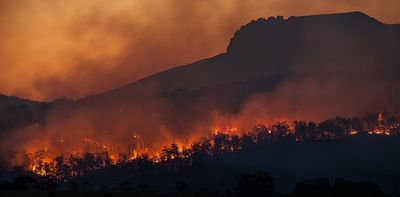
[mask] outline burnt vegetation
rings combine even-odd
[[[165,147],[157,155],[151,155],[144,153],[133,156],[131,153],[125,153],[121,152],[117,160],[110,158],[107,152],[95,153],[87,152],[81,155],[72,153],[55,157],[49,160],[46,154],[47,150],[41,150],[31,154],[25,154],[23,160],[23,164],[19,167],[27,171],[42,175],[48,175],[54,178],[65,180],[75,176],[81,176],[89,172],[100,170],[105,167],[130,164],[134,165],[138,164],[146,166],[145,164],[160,165],[176,170],[187,166],[191,166],[203,157],[212,157],[229,153],[244,152],[256,148],[263,148],[268,145],[287,143],[317,143],[341,141],[353,138],[381,138],[393,136],[395,139],[400,133],[400,120],[398,116],[389,114],[388,112],[378,113],[367,113],[360,117],[348,118],[337,117],[328,119],[319,123],[302,121],[295,121],[291,124],[284,121],[278,121],[270,125],[257,125],[249,131],[241,133],[237,128],[221,131],[217,130],[213,131],[211,137],[205,137],[195,142],[189,147],[181,146],[175,143]]]
[[[49,133],[65,133],[80,145],[86,146],[85,142],[94,146],[54,156],[47,147],[35,149],[18,158],[15,152],[9,153],[12,169],[1,169],[0,177],[6,180],[0,183],[1,191],[71,191],[103,196],[111,196],[123,192],[140,195],[218,196],[382,196],[383,192],[395,195],[400,194],[400,161],[399,157],[400,115],[387,113],[367,113],[355,118],[335,117],[319,122],[306,121],[278,122],[267,125],[257,125],[252,129],[244,131],[234,128],[211,131],[211,135],[199,139],[188,146],[173,143],[154,154],[135,150],[140,148],[117,141],[118,145],[129,147],[129,151],[121,151],[117,157],[111,154],[110,147],[91,139],[78,139],[82,129],[80,123],[86,123],[95,131],[117,130],[121,125],[129,128],[123,137],[131,135],[130,128],[150,128],[137,134],[151,139],[158,138],[161,132],[158,127],[165,124],[175,136],[188,136],[201,124],[210,122],[215,112],[222,116],[235,116],[247,111],[246,104],[254,104],[256,109],[247,113],[263,120],[274,116],[257,116],[258,112],[267,111],[273,115],[292,115],[296,117],[313,114],[317,117],[329,117],[333,114],[354,114],[356,109],[380,110],[384,104],[398,112],[399,85],[399,26],[384,24],[362,13],[354,12],[341,14],[285,18],[277,17],[255,20],[240,28],[230,42],[226,52],[217,56],[161,72],[122,87],[106,92],[75,100],[60,99],[45,103],[35,102],[14,97],[0,96],[0,134],[5,146],[30,144],[25,141],[10,139],[10,133],[20,129],[34,127],[31,132],[21,131],[23,139],[40,138],[36,131],[50,129]],[[263,99],[252,99],[256,94],[261,94]],[[56,141],[55,146],[63,146],[64,141]]]
[[[274,187],[274,178],[267,173],[253,171],[258,169],[264,171],[271,169],[280,181],[278,185],[280,191],[288,192],[286,196],[341,196],[345,195],[358,196],[382,196],[382,192],[378,184],[351,181],[341,178],[328,178],[314,179],[302,181],[307,176],[288,179],[280,177],[279,171],[291,166],[283,163],[292,161],[299,171],[306,164],[308,159],[310,163],[316,162],[314,171],[323,171],[335,165],[335,162],[346,159],[342,165],[349,170],[359,168],[373,174],[374,164],[363,163],[375,159],[364,160],[369,157],[377,159],[384,158],[382,169],[389,170],[395,170],[390,176],[395,177],[397,158],[393,149],[399,148],[400,121],[399,117],[385,112],[383,113],[365,113],[362,117],[348,118],[336,117],[318,123],[302,121],[295,121],[290,124],[286,122],[276,122],[270,125],[258,125],[249,131],[241,133],[230,130],[224,131],[213,131],[211,137],[200,139],[189,147],[184,147],[174,143],[163,148],[158,155],[140,154],[133,158],[122,152],[118,160],[112,160],[107,152],[99,153],[86,153],[82,155],[69,154],[58,156],[49,160],[44,150],[31,154],[26,154],[23,160],[23,164],[14,168],[14,173],[26,175],[22,177],[16,178],[14,182],[3,181],[0,186],[4,190],[54,190],[59,182],[59,188],[77,191],[131,191],[148,193],[167,192],[175,192],[182,195],[219,196],[282,196]],[[330,159],[332,163],[327,165],[320,161]],[[322,158],[322,154],[332,154],[332,157]],[[329,173],[317,173],[313,176],[324,175],[329,175]],[[335,172],[332,176],[339,175],[343,172]],[[353,159],[349,157],[359,157],[362,159]],[[348,177],[361,178],[352,175]],[[396,192],[391,187],[390,192]],[[374,157],[379,153],[381,157]],[[394,185],[400,182],[395,180]],[[345,172],[344,176],[350,175]]]

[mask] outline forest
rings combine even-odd
[[[394,170],[392,175],[399,178],[398,167],[394,167],[398,161],[397,157],[389,158],[385,155],[396,154],[396,149],[399,145],[398,140],[400,136],[400,119],[395,115],[385,112],[379,113],[366,113],[359,117],[350,118],[336,117],[318,123],[302,121],[286,122],[276,122],[270,125],[258,125],[248,131],[240,132],[236,128],[224,131],[214,130],[211,136],[202,138],[187,147],[174,143],[165,147],[157,154],[148,154],[144,153],[135,155],[123,153],[115,160],[109,157],[108,152],[87,152],[80,155],[74,154],[59,155],[53,158],[48,158],[44,149],[31,154],[25,154],[22,164],[13,167],[10,173],[17,178],[2,181],[0,185],[1,190],[74,191],[120,192],[126,191],[153,194],[168,194],[175,193],[198,196],[262,196],[320,196],[342,196],[347,194],[342,192],[355,192],[353,196],[381,196],[383,192],[378,184],[360,179],[347,179],[348,174],[343,174],[346,178],[339,177],[342,173],[335,172],[333,176],[322,173],[311,177],[299,176],[288,181],[280,177],[279,172],[287,170],[283,163],[292,162],[296,165],[304,165],[304,161],[310,160],[315,163],[325,160],[321,155],[330,154],[334,155],[332,161],[348,158],[343,166],[351,171],[356,165],[359,169],[371,171],[375,167],[372,162],[357,166],[361,162],[365,162],[365,158],[374,158],[378,162],[393,165]],[[274,176],[280,181],[278,191],[274,187]],[[318,168],[330,168],[322,165],[312,170],[318,172]],[[300,161],[293,161],[293,157],[301,157]],[[390,193],[397,192],[391,188],[387,189]],[[269,175],[267,165],[274,175]],[[223,180],[219,185],[211,184]],[[371,157],[376,153],[381,157]],[[195,177],[200,177],[205,180],[199,180]],[[357,161],[357,157],[364,158]],[[304,166],[298,166],[300,170]],[[292,152],[285,155],[288,151]]]

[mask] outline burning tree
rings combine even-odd
[[[109,166],[124,164],[129,165],[137,165],[150,169],[152,165],[164,165],[171,169],[176,170],[188,166],[197,165],[202,158],[251,148],[262,144],[275,143],[282,141],[289,141],[297,143],[301,143],[305,141],[332,140],[339,140],[347,136],[360,135],[380,135],[387,136],[399,133],[400,125],[399,118],[386,112],[381,113],[366,113],[360,118],[347,118],[337,117],[326,120],[319,123],[300,121],[295,121],[291,124],[284,122],[276,122],[270,125],[258,125],[247,132],[241,132],[237,129],[233,130],[221,131],[213,132],[211,136],[203,138],[186,147],[177,143],[173,143],[169,146],[165,146],[158,154],[148,154],[147,149],[138,136],[134,137],[135,141],[135,146],[129,145],[128,154],[124,153],[120,153],[118,157],[111,157],[109,151],[111,146],[103,145],[92,140],[87,140],[91,146],[100,147],[106,147],[106,149],[100,148],[101,152],[89,152],[81,151],[59,155],[51,154],[48,149],[40,149],[32,153],[28,153],[24,154],[22,163],[20,165],[24,170],[42,176],[49,176],[56,179],[65,180],[75,176],[81,176],[90,172],[100,170]],[[135,152],[140,149],[144,152]],[[89,150],[98,150],[96,149],[86,148]],[[79,148],[75,150],[85,150]],[[136,146],[139,142],[140,147]]]

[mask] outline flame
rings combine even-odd
[[[355,135],[359,133],[357,130],[353,129],[351,129],[349,133],[351,135]]]
[[[82,128],[81,132],[83,137],[75,140],[81,140],[82,143],[75,143],[76,146],[70,147],[65,151],[60,151],[56,149],[70,143],[67,138],[61,137],[54,139],[48,136],[43,136],[36,145],[28,147],[20,164],[25,170],[41,176],[49,176],[60,179],[65,179],[69,177],[84,175],[85,170],[97,170],[110,165],[115,165],[121,162],[128,162],[145,157],[156,164],[168,160],[174,160],[180,158],[186,159],[190,158],[191,148],[203,137],[211,139],[217,139],[222,136],[226,141],[219,145],[215,140],[209,141],[214,149],[218,146],[218,150],[232,152],[239,150],[241,146],[233,143],[240,143],[246,133],[244,129],[239,126],[223,126],[215,126],[211,131],[210,136],[194,136],[190,137],[186,140],[175,139],[167,140],[160,145],[165,148],[164,150],[176,151],[167,158],[163,158],[162,150],[155,150],[150,150],[148,146],[145,142],[143,136],[133,133],[128,141],[126,148],[121,144],[114,144],[100,138],[93,138],[89,136],[84,136],[86,132]],[[267,125],[261,125],[254,128],[261,132],[267,137],[276,140],[280,137],[293,137],[294,141],[301,142],[305,138],[296,136],[294,124],[288,124],[285,120]],[[390,136],[394,130],[400,129],[400,123],[390,123],[386,114],[384,112],[378,114],[376,118],[377,125],[366,132],[371,135],[381,135]],[[76,169],[77,162],[81,162],[88,156],[87,153],[91,153],[96,162],[86,169]],[[329,131],[322,130],[319,134],[327,137],[331,139],[339,139],[340,137]],[[362,131],[351,127],[347,130],[345,135],[358,135]],[[65,167],[70,170],[66,174],[59,174],[60,167]],[[112,132],[104,129],[101,133],[109,135]],[[257,139],[253,138],[253,143],[257,143]],[[315,140],[322,138],[316,135]]]

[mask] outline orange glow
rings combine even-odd
[[[71,136],[57,136],[54,131],[45,133],[38,138],[31,138],[23,144],[23,150],[20,152],[21,158],[15,165],[22,165],[26,171],[30,171],[36,174],[45,176],[49,175],[62,179],[67,175],[56,175],[58,162],[56,156],[63,156],[64,165],[68,165],[73,166],[77,159],[84,158],[86,153],[92,153],[97,155],[103,161],[92,167],[94,171],[105,166],[118,164],[120,162],[129,162],[147,155],[152,162],[157,163],[173,159],[190,157],[190,149],[193,145],[204,137],[210,139],[222,137],[231,142],[239,143],[244,133],[251,132],[255,129],[259,132],[264,132],[264,136],[273,140],[283,137],[293,137],[294,140],[300,143],[304,140],[304,137],[298,136],[294,124],[289,124],[285,121],[258,121],[261,122],[272,122],[268,124],[262,124],[255,127],[243,127],[248,119],[229,121],[220,117],[218,122],[214,123],[210,133],[204,135],[194,132],[180,138],[176,136],[168,135],[165,133],[155,140],[147,141],[148,136],[138,134],[133,132],[129,134],[125,141],[120,139],[112,139],[114,130],[102,130],[98,133],[89,133],[87,129],[80,129],[77,135]],[[379,113],[375,118],[376,125],[371,127],[372,130],[366,131],[371,135],[380,135],[389,136],[400,127],[399,123],[389,123],[386,113]],[[344,136],[337,136],[329,130],[320,130],[318,135],[315,136],[315,140],[321,139],[320,135],[331,139],[339,139]],[[239,146],[233,146],[229,144],[219,144],[219,150],[233,152],[241,148]],[[343,135],[357,135],[362,132],[351,127]],[[168,158],[163,157],[163,150],[168,151],[177,151]],[[84,172],[73,170],[67,176],[75,176],[82,175]],[[257,143],[256,139],[252,138],[252,142]],[[217,146],[212,141],[211,146]],[[172,143],[176,147],[170,147]]]
[[[277,15],[290,16],[352,11],[359,10],[387,23],[400,22],[399,8],[400,0],[388,0],[383,4],[381,0],[357,1],[350,3],[344,0],[334,1],[312,0],[306,2],[293,0],[284,1],[276,0],[231,0],[193,1],[177,0],[122,0],[115,2],[100,0],[95,2],[83,1],[23,0],[27,3],[16,3],[12,1],[0,1],[0,36],[2,40],[0,47],[0,93],[12,94],[33,99],[46,100],[64,96],[71,98],[78,98],[93,92],[100,93],[132,82],[165,69],[215,55],[225,51],[227,43],[238,27],[256,18]],[[262,129],[269,138],[293,137],[300,143],[305,136],[295,136],[294,125],[288,124],[299,117],[309,120],[318,121],[333,114],[342,115],[336,112],[347,112],[353,105],[345,103],[334,109],[323,102],[317,105],[308,101],[324,98],[339,105],[335,97],[333,101],[329,100],[332,96],[321,94],[321,98],[307,97],[301,100],[299,96],[320,90],[336,93],[337,86],[317,87],[307,91],[297,87],[293,88],[290,83],[285,83],[276,94],[252,95],[238,112],[230,115],[208,113],[184,132],[180,131],[187,125],[168,124],[170,120],[167,115],[173,114],[171,104],[153,96],[141,95],[147,101],[107,102],[98,104],[89,109],[83,107],[69,114],[69,104],[54,107],[62,109],[52,109],[47,113],[43,124],[35,123],[22,129],[5,141],[19,154],[16,163],[23,166],[26,170],[42,176],[50,175],[62,179],[67,175],[55,174],[61,162],[55,158],[61,155],[65,165],[73,166],[75,161],[85,159],[85,153],[94,153],[102,163],[98,163],[89,170],[96,170],[105,166],[134,160],[146,155],[155,163],[163,162],[162,151],[172,144],[176,145],[174,154],[167,160],[188,157],[190,147],[203,137],[210,138],[224,136],[231,142],[257,125],[263,125]],[[344,135],[356,135],[366,132],[371,135],[392,135],[392,131],[400,127],[389,122],[384,111],[375,117],[371,127],[366,130],[345,129]],[[319,135],[332,139],[340,138],[331,131],[321,130]],[[241,148],[224,144],[219,149],[226,151],[234,151]],[[67,176],[75,176],[82,175],[83,171],[72,169]],[[319,111],[296,109],[296,106],[312,106]],[[307,87],[317,84],[313,81],[305,81],[303,85]],[[273,128],[274,123],[282,123],[286,128]],[[294,98],[300,101],[295,107],[292,102]],[[358,88],[349,87],[352,91]],[[320,109],[320,105],[328,108]],[[14,145],[22,141],[22,145]]]
[[[271,0],[260,1],[256,0],[219,0],[190,2],[181,0],[167,0],[163,1],[153,0],[123,0],[112,2],[104,0],[84,1],[22,0],[24,1],[2,1],[0,5],[0,36],[2,40],[0,47],[0,92],[35,99],[49,99],[65,96],[73,98],[96,92],[100,92],[117,87],[144,77],[152,73],[223,52],[229,39],[237,28],[253,19],[279,15],[287,17],[293,15],[307,15],[338,12],[361,11],[387,23],[400,23],[399,11],[400,4],[399,0],[339,1],[310,0],[306,1],[289,0],[285,1]],[[99,78],[107,79],[112,76],[113,80],[100,81]],[[210,43],[205,45],[198,43]]]
[[[359,133],[357,130],[351,129],[352,130],[348,133],[351,135],[355,135]]]

